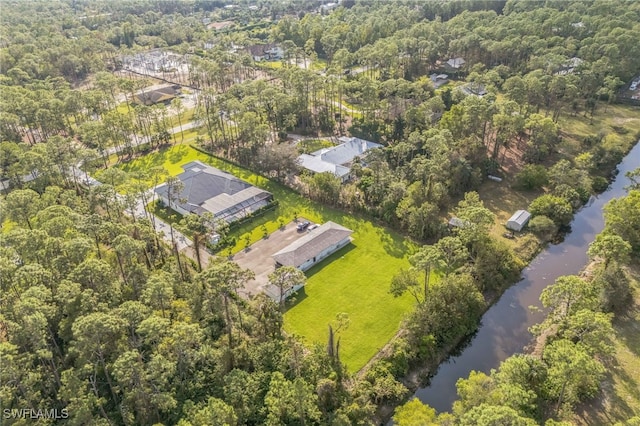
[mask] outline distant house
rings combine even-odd
[[[319,10],[321,14],[325,14],[332,11],[333,10],[335,9],[340,5],[336,2],[331,2],[321,5]]]
[[[432,82],[434,86],[434,88],[437,88],[447,83],[448,79],[448,75],[446,74],[435,74],[435,73],[430,75],[430,79]]]
[[[355,158],[360,158],[369,150],[383,147],[379,144],[354,137],[342,137],[338,139],[343,143],[330,148],[325,148],[310,154],[303,154],[298,157],[301,167],[313,173],[317,173],[330,172],[341,179],[343,183],[350,179],[350,167]]]
[[[507,222],[506,227],[511,230],[519,232],[524,228],[530,219],[531,215],[528,211],[524,210],[517,210],[513,215]]]
[[[459,71],[465,64],[467,62],[461,57],[455,57],[457,58],[452,58],[446,61],[445,66],[445,67],[453,72]]]
[[[253,60],[257,62],[261,61],[265,61],[281,60],[284,56],[284,51],[281,47],[274,43],[269,44],[251,45],[246,48],[247,51],[253,59]]]
[[[467,84],[460,86],[459,85],[460,89],[464,94],[472,96],[483,97],[488,93],[484,85],[477,83],[467,83]]]
[[[343,247],[350,243],[352,231],[336,223],[329,221],[315,229],[310,231],[305,235],[272,256],[276,264],[276,268],[284,266],[292,266],[301,270],[305,271]]]
[[[161,103],[169,103],[171,100],[180,95],[180,85],[166,84],[164,85],[153,86],[142,90],[134,94],[134,100],[137,104],[149,106]]]
[[[184,187],[181,192],[172,196],[173,200],[169,204],[169,188],[166,183],[157,187],[155,191],[164,204],[183,215],[190,213],[201,215],[207,212],[212,213],[215,219],[220,219],[230,223],[242,218],[267,205],[273,200],[273,194],[256,187],[232,175],[198,161],[194,161],[183,165],[184,172],[176,177],[182,182]]]
[[[558,71],[553,74],[558,75],[562,75],[573,74],[579,66],[581,66],[585,61],[577,57],[573,57],[564,63],[563,63]]]

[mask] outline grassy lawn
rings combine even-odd
[[[349,314],[350,326],[339,333],[341,341],[340,356],[352,373],[358,370],[396,333],[404,313],[410,310],[414,302],[408,294],[399,299],[394,299],[388,292],[390,280],[398,269],[409,266],[405,256],[410,247],[400,236],[387,231],[362,218],[350,216],[334,218],[354,231],[352,244],[346,247],[307,272],[309,282],[298,295],[294,306],[285,313],[285,327],[287,331],[304,337],[307,342],[319,342],[326,345],[329,324],[336,325],[336,314],[343,312]]]
[[[168,122],[168,127],[170,128],[179,127],[181,122],[183,126],[192,121],[193,121],[193,117],[195,112],[195,108],[191,108],[193,109],[182,110],[180,120],[177,114],[173,114],[169,117]]]
[[[579,406],[573,424],[583,425],[612,424],[619,422],[623,422],[634,416],[640,416],[640,265],[636,263],[632,269],[633,285],[635,292],[635,302],[626,314],[617,316],[613,322],[615,334],[614,339],[615,355],[604,382],[601,387],[602,391],[600,396],[589,403]]]
[[[308,284],[285,315],[285,327],[288,332],[301,336],[308,344],[326,342],[328,325],[334,321],[338,313],[348,313],[351,325],[341,333],[341,358],[352,372],[357,371],[394,335],[404,314],[412,309],[414,301],[409,294],[395,300],[388,292],[390,280],[398,269],[409,266],[407,258],[415,246],[395,232],[374,224],[366,218],[347,213],[312,202],[284,186],[224,161],[205,154],[185,145],[177,145],[120,166],[126,171],[162,166],[173,176],[182,172],[181,165],[194,160],[203,161],[228,172],[252,184],[272,192],[279,203],[278,208],[234,231],[238,238],[234,252],[244,248],[244,235],[249,235],[253,243],[262,238],[261,225],[265,225],[270,234],[280,227],[279,219],[288,224],[296,215],[317,222],[335,221],[353,230],[353,244],[343,249],[308,272]]]
[[[300,154],[304,153],[309,154],[323,148],[328,148],[334,146],[334,143],[327,139],[310,139],[301,141],[296,145]]]
[[[270,69],[280,69],[284,67],[284,65],[282,61],[262,61],[257,64],[260,67]]]

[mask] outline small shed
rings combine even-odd
[[[531,218],[531,214],[525,210],[517,210],[507,222],[506,227],[511,230],[519,232],[521,231]]]

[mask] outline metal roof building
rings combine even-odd
[[[276,267],[283,266],[292,266],[304,271],[346,245],[351,241],[350,235],[353,231],[333,222],[330,221],[313,230],[309,231],[307,235],[295,241],[272,256],[276,263]]]
[[[375,148],[382,148],[381,144],[376,143],[353,137],[341,137],[339,139],[342,143],[333,147],[321,149],[310,154],[303,154],[298,157],[302,167],[315,173],[330,172],[340,178],[344,182],[349,179],[350,165],[356,157],[360,157],[368,151]]]
[[[531,217],[531,215],[528,211],[524,210],[517,210],[507,222],[506,227],[511,230],[520,232],[528,222]]]

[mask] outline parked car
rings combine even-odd
[[[311,231],[319,227],[321,225],[317,224],[313,224],[308,227],[307,231]]]
[[[297,225],[297,230],[299,231],[303,231],[309,227],[310,223],[309,221],[305,221],[300,223]]]

